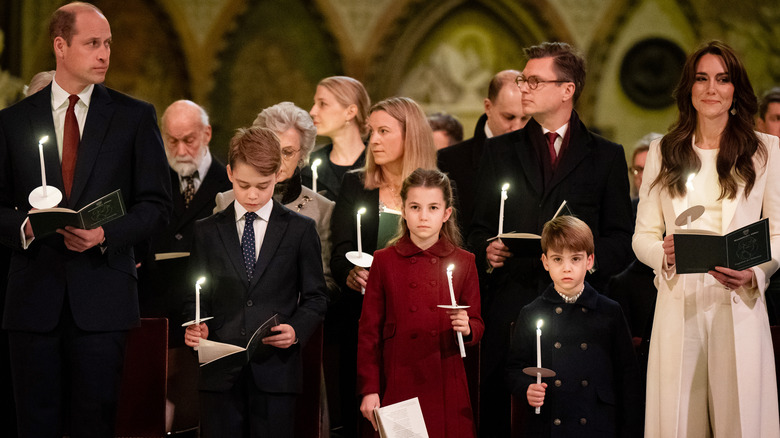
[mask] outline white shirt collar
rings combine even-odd
[[[70,94],[66,91],[56,82],[56,73],[52,83],[52,96],[51,100],[53,109],[57,109],[64,105],[67,107],[68,103],[68,99]],[[78,94],[81,104],[82,103],[88,108],[91,101],[92,92],[94,88],[94,84],[90,84],[81,91]]]
[[[257,216],[267,222],[269,221],[270,215],[273,208],[273,200],[269,200],[266,204],[257,210],[256,212]],[[247,211],[237,200],[235,202],[234,200],[235,218],[236,222],[244,220],[244,216]]]
[[[197,170],[198,172],[198,178],[202,181],[204,180],[212,163],[212,157],[209,150],[207,149],[203,157]]]
[[[559,136],[561,140],[565,137],[566,131],[567,133],[569,123],[568,122],[555,131]],[[543,134],[545,134],[552,131],[548,129],[543,127],[542,126],[542,130]]]

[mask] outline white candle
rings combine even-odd
[[[47,197],[47,186],[45,168],[44,157],[42,145],[48,140],[48,136],[45,136],[40,139],[38,144],[40,160],[41,171],[42,187],[43,197]]]
[[[196,325],[200,323],[200,294],[201,286],[205,281],[205,277],[200,277],[197,281],[195,287],[196,294],[195,305],[195,319],[194,321]]]
[[[450,264],[447,268],[447,275],[449,287],[449,291],[451,299],[451,303],[454,307],[455,306],[457,305],[456,298],[455,298],[453,285],[452,278],[452,273],[454,269],[454,265]]]
[[[312,174],[312,192],[313,190],[316,194],[317,192],[317,183],[318,175],[317,168],[321,165],[322,161],[319,158],[315,160],[311,166]]]
[[[452,273],[454,269],[454,265],[450,264],[447,268],[447,274],[449,289],[451,300],[452,306],[457,306],[456,298],[455,297],[452,279]],[[463,339],[463,336],[461,332],[456,332],[456,334],[460,352],[462,358],[466,357],[465,347]]]
[[[690,196],[694,189],[693,181],[696,175],[695,173],[689,173],[686,183],[686,200],[687,208],[691,208]],[[687,224],[687,228],[690,229],[691,225],[691,217],[690,212],[687,212],[687,216],[686,220]]]
[[[536,337],[537,359],[537,368],[542,368],[541,359],[541,327],[543,323],[542,319],[537,321]],[[537,384],[542,384],[541,377],[541,372],[537,372]],[[535,407],[535,414],[540,414],[540,407]]]
[[[498,235],[500,236],[503,232],[504,207],[505,200],[507,199],[507,191],[509,187],[509,183],[504,183],[501,189],[501,198],[500,203],[499,220]]]
[[[366,213],[366,209],[364,208],[360,208],[357,213],[357,239],[358,253],[358,257],[362,257],[362,247],[361,226],[361,215]]]

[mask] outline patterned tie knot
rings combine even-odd
[[[246,226],[248,226],[252,224],[253,222],[258,216],[255,212],[246,212],[244,216],[245,216]]]

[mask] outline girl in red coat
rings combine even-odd
[[[401,191],[403,218],[398,236],[389,248],[375,252],[362,309],[358,341],[358,389],[362,399],[360,410],[376,429],[373,413],[374,408],[418,397],[429,437],[474,437],[475,433],[466,377],[456,335],[461,332],[466,345],[477,344],[485,329],[481,318],[478,278],[473,254],[459,248],[461,241],[452,206],[452,191],[448,177],[437,170],[416,169],[404,182]],[[458,305],[471,306],[467,309],[447,310],[436,307],[451,304],[446,268],[453,264],[453,288]]]

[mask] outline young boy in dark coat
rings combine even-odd
[[[643,395],[629,330],[621,309],[617,303],[601,295],[584,280],[587,271],[594,266],[594,246],[592,232],[584,222],[571,216],[560,216],[545,224],[541,238],[543,264],[553,281],[543,294],[521,310],[515,325],[507,368],[508,379],[513,396],[527,400],[523,437],[642,437]],[[538,384],[535,376],[525,375],[523,368],[537,366],[536,329],[541,320],[541,366],[557,373]],[[539,416],[533,413],[535,407],[541,407]]]
[[[200,385],[201,409],[201,437],[293,437],[295,428],[295,398],[302,390],[302,346],[321,323],[327,307],[326,287],[323,274],[320,244],[315,222],[311,219],[293,212],[272,199],[281,160],[279,140],[273,132],[264,128],[239,129],[231,141],[227,170],[237,200],[224,210],[196,223],[192,258],[193,272],[206,277],[201,294],[202,316],[214,318],[203,323],[190,325],[185,332],[185,344],[195,348],[205,339],[244,347],[261,324],[277,313],[280,323],[271,328],[272,334],[262,339],[262,343],[272,347],[260,358],[256,358],[236,370],[226,370],[206,380],[202,373]]]

